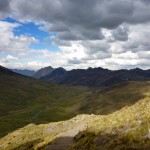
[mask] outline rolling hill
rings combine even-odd
[[[82,101],[83,97],[89,93],[89,91],[84,88],[74,88],[70,87],[70,88],[63,86],[57,86],[57,85],[36,80],[32,78],[26,77],[19,74],[13,72],[3,67],[0,67],[0,88],[1,86],[0,95],[0,136],[1,136],[15,129],[23,126],[35,121],[36,115],[37,114],[42,110],[49,110],[45,117],[46,118],[40,118],[39,120],[44,123],[48,121],[52,121],[61,120],[75,115],[74,109],[72,110],[66,109],[69,108],[73,105],[75,105],[75,100],[80,101]],[[48,108],[45,107],[48,106]]]
[[[28,124],[33,123],[37,124],[65,120],[75,116],[82,113],[87,114],[109,114],[113,112],[118,110],[127,105],[131,105],[139,100],[148,96],[150,88],[150,82],[146,81],[143,82],[127,81],[121,84],[118,84],[112,87],[107,88],[103,89],[88,89],[90,88],[76,86],[76,87],[57,85],[53,83],[48,83],[31,78],[27,77],[14,73],[6,68],[0,67],[0,88],[1,86],[0,95],[0,135],[1,137],[12,131],[16,129],[24,126]]]

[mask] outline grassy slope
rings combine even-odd
[[[107,88],[103,90],[99,90],[93,91],[93,93],[87,96],[83,104],[80,109],[80,112],[83,113],[88,112],[90,115],[91,113],[98,114],[108,114],[120,109],[125,106],[127,105],[129,106],[133,104],[142,98],[143,98],[150,95],[150,82],[138,82],[130,81],[132,82],[128,82],[121,84],[119,84],[115,86],[108,88]]]
[[[125,106],[129,106],[133,104],[142,98],[143,98],[149,95],[150,83],[150,82],[130,82],[128,83],[120,84],[104,90],[97,90],[87,93],[81,94],[79,98],[76,96],[68,97],[68,99],[62,99],[57,103],[53,103],[55,104],[51,105],[40,114],[38,116],[35,121],[39,123],[43,123],[44,120],[49,121],[57,121],[61,120],[68,119],[78,114],[109,114],[120,109]],[[64,114],[67,114],[62,119],[62,114],[66,113]]]
[[[40,120],[39,122],[45,123],[49,121],[56,121],[66,119],[69,117],[72,117],[77,114],[74,111],[78,106],[75,105],[75,99],[79,101],[83,99],[84,95],[86,95],[90,92],[84,88],[75,88],[62,86],[58,86],[53,84],[49,84],[30,78],[10,74],[0,75],[0,88],[1,86],[0,93],[0,136],[1,136],[13,130],[26,125],[34,121],[38,124],[38,118],[36,122],[36,116],[33,121],[32,117],[37,115],[34,115],[41,110],[46,110],[47,112],[48,113],[44,115],[44,117],[39,119]],[[73,109],[69,109],[67,108],[73,107]],[[59,106],[56,104],[60,103],[59,104]]]
[[[150,149],[150,97],[141,100],[132,106],[128,107],[125,107],[118,111],[110,115],[102,116],[92,116],[87,124],[87,129],[82,132],[81,131],[77,137],[76,135],[76,144],[70,149],[87,149],[87,148],[92,150],[103,149],[103,150],[112,149],[118,150],[123,149],[131,149],[146,150]]]
[[[0,75],[0,88],[1,86],[0,95],[0,137],[16,129],[24,126],[32,122],[36,124],[45,123],[56,121],[65,120],[75,116],[78,114],[84,113],[91,114],[91,113],[98,114],[108,114],[113,112],[125,106],[126,105],[130,105],[134,103],[146,95],[147,95],[148,89],[150,89],[150,82],[132,82],[124,84],[118,85],[114,87],[99,91],[98,90],[92,91],[88,89],[81,87],[71,87],[59,86],[54,84],[46,83],[30,78],[25,77],[14,74],[7,74],[3,75]]]
[[[9,134],[0,140],[0,149],[5,150],[13,149],[17,150],[26,149],[40,149],[45,147],[50,148],[55,147],[63,149],[68,149],[75,150],[79,149],[84,150],[106,150],[110,149],[114,150],[131,149],[138,150],[142,149],[148,150],[150,147],[150,96],[141,100],[132,106],[125,107],[120,110],[109,115],[102,115],[104,116],[96,115],[79,115],[76,117],[67,121],[46,124],[44,125],[37,125],[31,124],[25,127],[14,132]],[[70,141],[72,145],[71,146],[66,142]],[[78,132],[76,134],[75,132],[78,128]]]

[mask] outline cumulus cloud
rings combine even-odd
[[[30,63],[30,61],[26,63],[15,62],[11,63],[13,62],[1,62],[0,60],[0,65],[1,65],[8,68],[13,69],[25,69],[34,70],[38,70],[40,68],[45,67],[49,65],[48,63],[44,63],[39,61],[31,61]]]
[[[29,48],[30,43],[37,42],[36,37],[28,37],[24,35],[18,36],[14,36],[13,32],[12,32],[15,27],[20,26],[20,24],[3,22],[5,21],[0,21],[0,31],[3,38],[0,41],[0,51],[9,53],[13,52],[17,52],[20,58],[29,60],[27,62],[37,62],[35,56],[41,60],[41,63],[57,66],[64,66],[70,68],[78,67],[81,68],[92,66],[93,67],[100,66],[109,68],[131,67],[140,66],[144,68],[149,67],[149,58],[150,45],[149,41],[150,37],[150,4],[149,0],[108,0],[110,1],[102,0],[54,0],[56,1],[50,0],[32,0],[28,1],[24,0],[2,0],[0,4],[0,18],[10,16],[20,21],[25,22],[31,21],[37,23],[42,23],[43,25],[41,29],[49,33],[55,33],[55,36],[51,38],[51,44],[58,47],[59,51],[55,52],[51,52],[47,50],[42,50],[37,51]],[[31,66],[35,68],[33,64],[30,63]],[[37,66],[41,66],[37,63]]]
[[[11,55],[7,55],[6,58],[8,60],[18,60],[18,58]]]
[[[20,26],[20,24],[16,23],[9,23],[4,21],[0,21],[0,29],[1,37],[2,37],[0,41],[0,49],[1,53],[3,51],[12,52],[23,51],[27,50],[29,45],[33,42],[37,42],[37,41],[34,37],[30,37],[23,35],[19,36],[15,36],[13,33],[13,29],[16,27]]]
[[[7,56],[1,59],[1,63],[6,63],[7,64],[15,61],[16,60],[20,59],[19,58],[11,55],[7,55]]]
[[[76,40],[77,38],[82,39],[98,39],[103,37],[100,32],[100,28],[109,28],[113,29],[125,22],[133,24],[140,23],[149,22],[150,18],[150,6],[146,2],[148,1],[142,0],[125,0],[127,1],[121,0],[112,0],[108,1],[100,0],[92,0],[94,1],[88,0],[84,1],[76,0],[77,1],[71,0],[54,0],[56,1],[48,0],[38,0],[38,4],[36,0],[31,0],[27,3],[26,0],[19,1],[21,0],[14,0],[9,3],[10,7],[13,12],[14,17],[18,18],[22,18],[26,20],[30,20],[43,21],[48,22],[47,29],[50,32],[58,32],[58,37],[65,40]]]
[[[132,52],[141,51],[150,51],[150,46],[149,42],[150,34],[150,23],[147,23],[143,25],[142,24],[138,25],[130,26],[130,30],[131,30],[129,37],[129,41],[125,43],[122,44],[123,49],[127,50],[131,50]]]
[[[118,41],[116,40],[121,41],[127,41],[128,39],[128,33],[129,31],[127,27],[123,26],[120,26],[118,27],[114,30],[112,31],[112,35],[114,39],[114,41]]]
[[[82,44],[85,48],[86,53],[91,54],[95,54],[99,52],[99,51],[108,52],[110,47],[108,43],[106,41],[96,40],[94,41],[83,41]]]

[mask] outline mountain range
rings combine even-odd
[[[62,67],[58,68],[53,68],[50,66],[48,67],[42,68],[30,76],[37,79],[38,79],[55,83],[59,84],[70,85],[93,87],[99,88],[103,88],[115,85],[122,82],[129,81],[149,81],[150,79],[150,69],[148,70],[144,70],[137,68],[129,70],[124,70],[126,69],[111,71],[113,70],[104,69],[99,67],[99,68],[78,69],[74,69],[70,71],[67,71],[63,68]],[[19,72],[24,75],[26,74]]]
[[[47,81],[49,81],[61,84],[74,85],[79,85],[91,87],[96,87],[103,88],[111,86],[125,81],[146,81],[150,80],[150,70],[143,70],[138,68],[129,70],[122,70],[112,71],[107,69],[99,68],[91,68],[87,69],[79,69],[68,71],[63,71],[60,76],[55,76],[55,74],[53,74],[53,71],[51,74],[41,78],[40,79]]]
[[[150,84],[146,81],[141,82],[137,81],[126,81],[122,83],[102,89],[98,88],[95,89],[84,86],[74,86],[59,84],[59,85],[51,82],[47,82],[22,75],[15,73],[8,69],[0,66],[0,85],[1,89],[0,94],[0,114],[1,124],[0,124],[1,136],[19,127],[23,126],[32,122],[37,123],[46,123],[50,121],[58,121],[66,119],[73,117],[78,114],[85,113],[92,114],[90,113],[99,114],[108,114],[121,108],[126,105],[130,105],[144,97],[143,93],[148,91]],[[81,70],[81,76],[82,78],[82,74],[87,75],[83,73],[88,71],[87,76],[91,73],[91,77],[98,72],[101,74],[110,70],[105,70],[101,68],[95,68],[97,69],[92,69],[93,75],[90,69],[86,70]],[[51,74],[54,78],[59,77],[67,72],[62,68],[54,69]],[[79,70],[74,70],[70,72],[80,72]],[[18,125],[16,126],[17,119],[20,120]],[[137,87],[141,87],[140,89]]]
[[[37,79],[16,73],[4,67],[0,66],[0,121],[0,149],[5,150],[30,150],[28,149],[38,150],[42,149],[49,150],[56,150],[60,149],[64,150],[68,149],[76,150],[81,149],[83,150],[88,149],[92,150],[103,149],[115,149],[119,150],[124,149],[144,149],[148,150],[150,147],[149,143],[150,137],[149,132],[150,126],[149,105],[150,89],[149,70],[144,70],[138,69],[111,71],[107,69],[99,68],[80,69],[67,71],[63,68],[55,68],[48,76]],[[101,84],[103,79],[105,84]]]

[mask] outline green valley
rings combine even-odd
[[[72,87],[68,86],[58,85],[37,80],[7,71],[0,74],[0,85],[1,89],[0,94],[0,135],[1,137],[14,130],[24,126],[28,124],[33,123],[38,124],[64,120],[69,119],[79,114],[109,114],[120,109],[125,106],[128,106],[133,104],[142,98],[149,96],[150,92],[150,82],[126,82],[109,88],[101,89],[91,89],[84,87],[78,87],[80,86]]]

